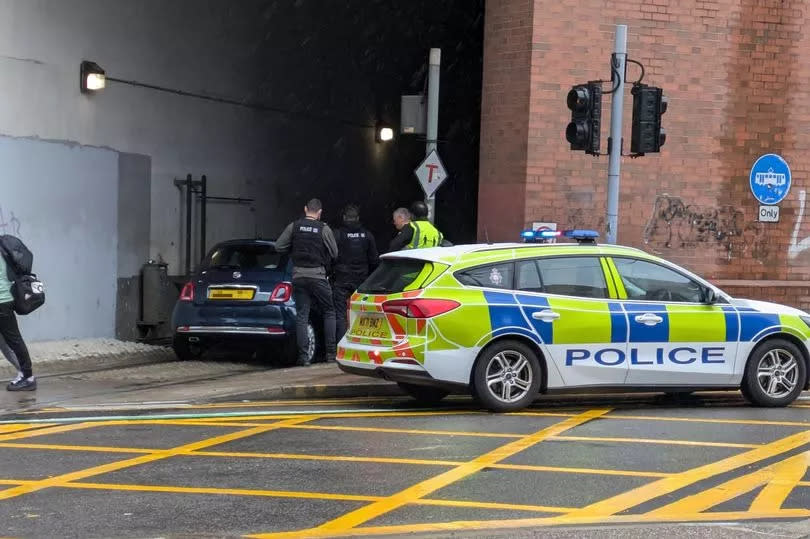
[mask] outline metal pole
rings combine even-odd
[[[200,194],[200,199],[201,203],[200,208],[200,247],[199,260],[202,261],[206,254],[206,231],[207,209],[207,179],[206,175],[202,175],[201,179]]]
[[[437,48],[431,48],[429,58],[428,96],[427,105],[427,136],[426,155],[428,155],[437,148],[439,100],[440,67],[441,57],[441,49]],[[429,210],[429,217],[430,221],[435,223],[435,194],[425,199]]]
[[[187,174],[186,181],[186,249],[185,272],[187,276],[191,274],[191,260],[192,220],[192,178],[191,174]]]
[[[621,153],[622,149],[622,124],[625,68],[627,53],[627,25],[616,25],[614,52],[611,58],[611,76],[615,89],[611,97],[612,102],[609,147],[609,160],[607,206],[607,243],[615,244],[617,240]]]

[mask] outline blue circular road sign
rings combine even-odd
[[[774,154],[765,154],[758,158],[751,169],[749,179],[751,191],[756,199],[763,205],[772,205],[780,203],[787,196],[791,183],[791,172],[787,163],[781,156]]]

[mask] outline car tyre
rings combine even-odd
[[[204,347],[198,344],[193,344],[188,341],[188,338],[175,336],[173,340],[172,348],[177,358],[184,361],[200,360],[205,351]]]
[[[784,407],[793,402],[803,390],[807,375],[807,367],[804,355],[794,343],[783,339],[774,339],[763,342],[755,348],[749,357],[742,383],[741,390],[744,397],[753,405],[764,407]]]
[[[418,385],[402,382],[397,382],[397,385],[410,396],[422,404],[436,404],[448,395],[449,391],[440,388]]]
[[[538,396],[542,379],[542,369],[536,353],[528,346],[518,341],[506,340],[496,342],[483,350],[476,361],[473,374],[474,394],[484,407],[494,412],[507,412],[520,410],[530,405]]]

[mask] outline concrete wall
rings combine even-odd
[[[38,138],[111,148],[116,151],[145,155],[151,157],[151,215],[149,255],[167,260],[175,273],[181,266],[184,234],[181,195],[171,180],[188,174],[208,174],[212,194],[249,196],[260,181],[262,136],[252,110],[114,83],[98,95],[88,96],[79,93],[79,65],[82,60],[93,60],[106,69],[109,76],[237,99],[251,98],[256,71],[253,54],[263,34],[254,17],[262,2],[223,2],[198,0],[119,2],[101,0],[0,0],[0,84],[4,93],[0,105],[0,134]],[[212,210],[209,227],[225,236],[253,234],[253,223]]]
[[[102,201],[116,201],[118,193],[118,154],[110,150],[4,137],[0,137],[0,184],[3,190],[0,205],[0,231],[20,237],[34,253],[34,271],[46,285],[46,305],[20,321],[24,337],[34,340],[112,336],[114,329],[116,296],[118,207],[115,203],[98,203]]]

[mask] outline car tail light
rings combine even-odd
[[[384,302],[382,306],[384,312],[398,315],[409,318],[430,318],[450,311],[460,306],[460,303],[452,300],[438,299],[402,299],[400,300],[392,300]]]
[[[292,284],[288,282],[282,282],[275,287],[272,292],[270,298],[271,302],[285,303],[290,300],[293,291]]]
[[[194,286],[193,282],[187,282],[184,286],[181,292],[179,300],[182,301],[187,301],[189,302],[194,300]]]

